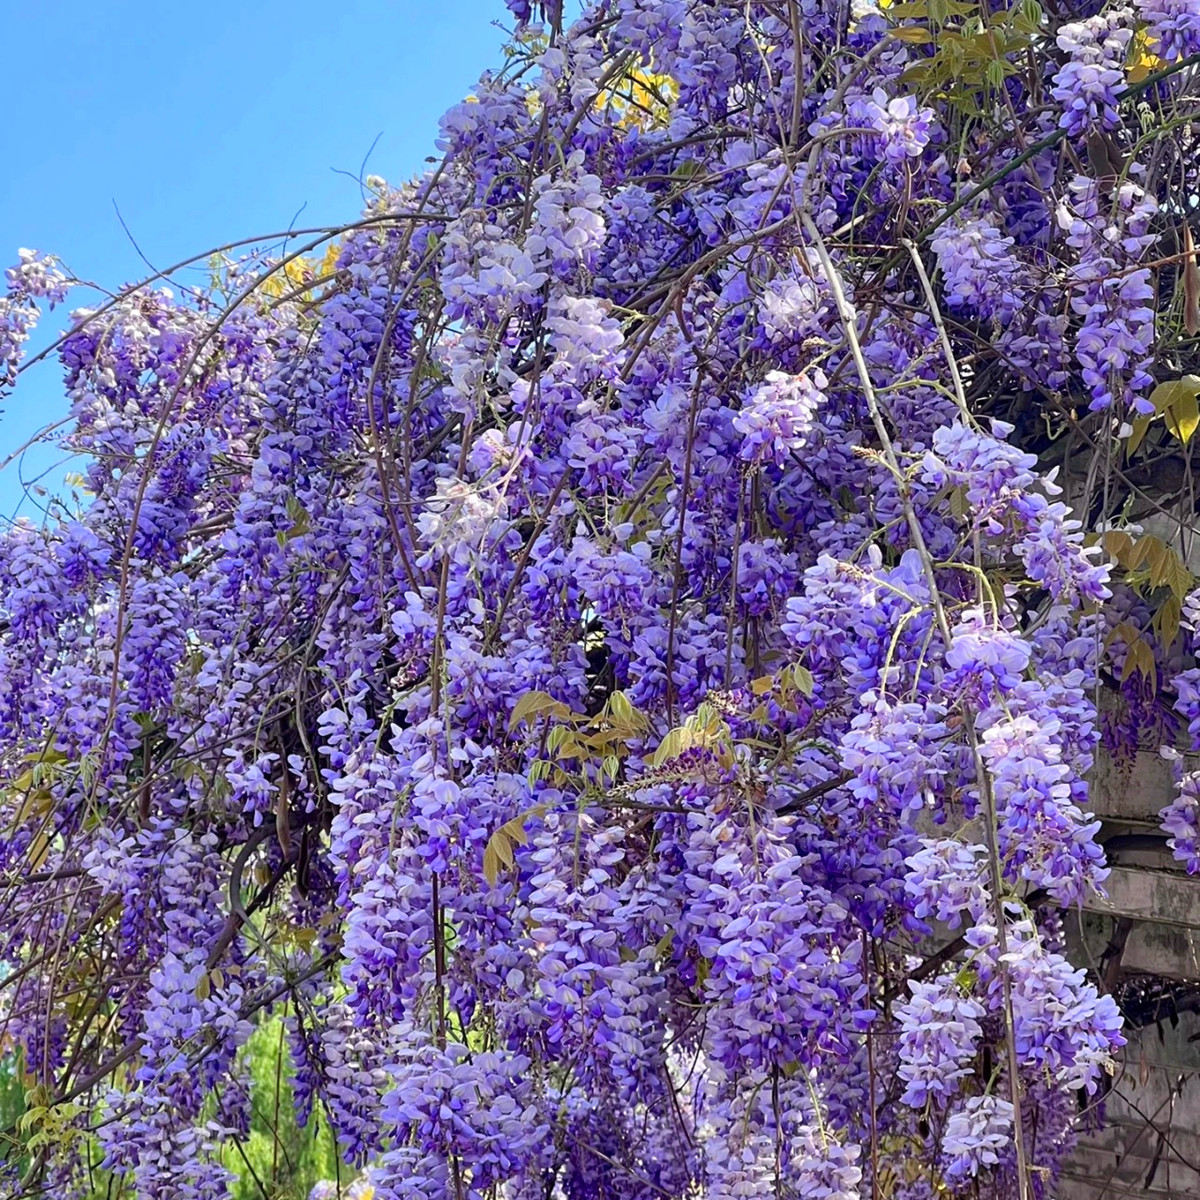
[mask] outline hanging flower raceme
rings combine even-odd
[[[6,290],[0,301],[0,386],[11,387],[15,382],[25,343],[36,325],[40,312],[37,299],[47,299],[51,308],[65,298],[69,285],[66,276],[58,269],[55,258],[22,248],[18,263],[5,271]]]
[[[1120,119],[1117,110],[1120,95],[1126,87],[1123,65],[1132,30],[1121,25],[1119,17],[1095,16],[1085,21],[1061,26],[1057,35],[1058,46],[1067,56],[1066,62],[1055,75],[1052,93],[1065,108],[1060,123],[1074,137],[1092,130],[1105,130],[1114,128]]]

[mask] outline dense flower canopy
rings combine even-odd
[[[1080,1119],[1091,1119],[1122,1034],[1118,1005],[1065,959],[1056,914],[1104,885],[1107,868],[1085,781],[1097,753],[1200,737],[1200,685],[1187,626],[1197,605],[1185,560],[1129,520],[1148,454],[1168,463],[1196,429],[1196,268],[1198,0],[996,6],[940,0],[882,8],[814,0],[595,0],[570,24],[558,5],[509,2],[514,38],[505,64],[443,118],[437,168],[398,191],[379,183],[360,222],[296,238],[272,257],[218,255],[206,290],[149,281],[74,317],[59,347],[86,497],[0,539],[3,1027],[32,1089],[3,1193],[85,1196],[106,1176],[137,1197],[224,1197],[231,1182],[221,1147],[249,1126],[245,1042],[267,1017],[282,1018],[299,1119],[329,1123],[349,1173],[364,1171],[376,1197],[563,1198],[1045,1196]],[[12,383],[40,301],[59,302],[72,280],[51,258],[23,251],[0,306],[0,386]],[[1182,862],[1200,867],[1197,777],[1186,773],[1165,827]],[[1049,468],[1070,444],[1087,485],[1063,495]]]

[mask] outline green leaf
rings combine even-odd
[[[812,698],[814,687],[814,681],[811,672],[797,663],[792,669],[794,684],[798,691],[807,698]]]
[[[971,507],[966,494],[966,487],[958,486],[951,491],[949,497],[949,504],[952,516],[957,520],[964,521],[970,516]]]
[[[964,967],[955,975],[955,981],[956,985],[969,994],[974,988],[978,979],[978,973],[975,967],[969,965]]]
[[[309,533],[311,526],[310,516],[303,505],[295,496],[289,495],[286,499],[285,506],[287,514],[291,522],[290,527],[277,536],[283,539],[282,545],[294,538]]]
[[[22,1132],[26,1132],[36,1124],[40,1123],[49,1110],[46,1106],[38,1106],[29,1109],[21,1116],[18,1122],[18,1127]]]

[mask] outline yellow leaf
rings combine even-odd
[[[695,747],[715,747],[729,734],[729,728],[709,705],[703,703],[694,715],[684,725],[669,731],[663,739],[651,760],[652,766],[660,766]]]
[[[527,845],[528,837],[525,827],[525,822],[529,817],[539,815],[544,811],[544,807],[539,805],[505,823],[501,829],[511,840],[521,845]]]
[[[1173,551],[1157,538],[1147,538],[1142,540],[1147,547],[1144,558],[1150,584],[1153,587],[1163,586],[1164,574],[1169,568],[1170,559]]]
[[[1127,648],[1125,661],[1121,677],[1121,683],[1127,681],[1137,667],[1137,658],[1132,645]],[[485,858],[485,874],[486,872],[486,856]]]
[[[1183,322],[1185,331],[1190,338],[1200,333],[1200,263],[1197,259],[1196,249],[1190,226],[1185,222],[1182,229],[1183,259],[1180,283],[1183,301]]]
[[[52,793],[45,789],[25,790],[21,805],[14,819],[14,825],[19,826],[31,818],[43,819],[49,814],[53,807],[54,798]]]
[[[1151,416],[1143,414],[1135,417],[1132,422],[1131,431],[1126,440],[1126,452],[1127,458],[1131,458],[1135,454],[1146,434],[1153,420]]]
[[[1155,665],[1153,652],[1148,644],[1140,638],[1128,646],[1126,659],[1122,674],[1122,682],[1127,680],[1135,670],[1140,672],[1146,679],[1155,679]]]
[[[514,864],[514,858],[511,843],[503,831],[498,831],[490,840],[498,859],[505,868],[511,868]]]
[[[42,831],[36,835],[30,845],[27,861],[30,869],[35,870],[41,867],[48,857],[50,850],[50,840],[46,832]]]
[[[1178,634],[1181,618],[1181,602],[1177,595],[1173,593],[1164,600],[1156,616],[1159,628],[1160,642],[1164,649],[1170,648]]]
[[[685,729],[682,727],[671,730],[665,735],[651,760],[651,765],[657,767],[682,753],[684,747],[682,741],[685,735]]]
[[[1166,582],[1176,596],[1182,601],[1194,588],[1196,581],[1195,577],[1178,556],[1176,555],[1172,564],[1172,569]]]
[[[1145,28],[1136,33],[1131,43],[1126,65],[1126,77],[1132,84],[1141,82],[1154,72],[1165,66],[1165,62],[1151,51],[1151,47],[1157,44],[1157,40],[1150,35]]]
[[[1166,411],[1164,419],[1170,431],[1186,447],[1200,424],[1200,407],[1197,400],[1199,389],[1182,391]]]
[[[556,748],[556,756],[560,759],[584,758],[588,757],[587,748],[576,735],[567,730]]]
[[[596,111],[611,111],[616,118],[616,125],[620,128],[636,127],[646,129],[666,123],[671,106],[678,96],[678,84],[672,77],[643,68],[633,68],[612,84],[595,102]]]
[[[12,790],[17,791],[24,791],[30,789],[33,785],[33,773],[32,768],[23,773],[14,780],[11,786]]]
[[[502,869],[511,868],[515,862],[513,851],[513,844],[528,845],[528,837],[524,823],[531,817],[539,816],[545,812],[545,805],[538,804],[506,822],[491,835],[485,847],[483,863],[483,872],[489,884],[494,886]]]
[[[594,725],[598,722],[606,721],[613,727],[613,731],[619,733],[625,738],[644,731],[650,726],[646,716],[632,704],[625,692],[616,690],[610,697],[606,704],[602,714],[592,720],[589,724]]]
[[[501,870],[501,860],[495,848],[493,835],[485,847],[483,862],[483,874],[489,886],[495,886]]]
[[[1109,633],[1104,644],[1106,650],[1110,648],[1115,641],[1120,640],[1124,641],[1127,646],[1132,646],[1140,638],[1140,631],[1131,622],[1122,621]]]
[[[1132,552],[1134,543],[1129,534],[1122,530],[1110,530],[1101,537],[1101,544],[1106,553],[1118,563],[1125,566]]]
[[[564,720],[572,715],[570,708],[562,702],[556,700],[546,692],[536,690],[523,694],[515,704],[508,726],[511,732],[517,725],[533,716],[548,714]]]
[[[1186,375],[1179,379],[1164,382],[1156,386],[1150,394],[1149,399],[1157,414],[1165,415],[1181,401],[1190,396],[1194,400],[1200,393],[1200,377],[1193,375]]]

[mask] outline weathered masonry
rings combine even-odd
[[[1173,788],[1170,764],[1155,753],[1144,751],[1123,767],[1101,759],[1094,776],[1091,797],[1112,865],[1107,899],[1090,901],[1083,910],[1066,914],[1066,929],[1072,961],[1095,972],[1120,1001],[1126,1016],[1128,1043],[1105,1100],[1106,1120],[1102,1130],[1085,1134],[1057,1189],[1057,1200],[1117,1200],[1122,1197],[1153,1197],[1157,1200],[1198,1200],[1200,1196],[1200,876],[1190,878],[1175,865],[1158,824],[1158,813],[1171,799]]]

